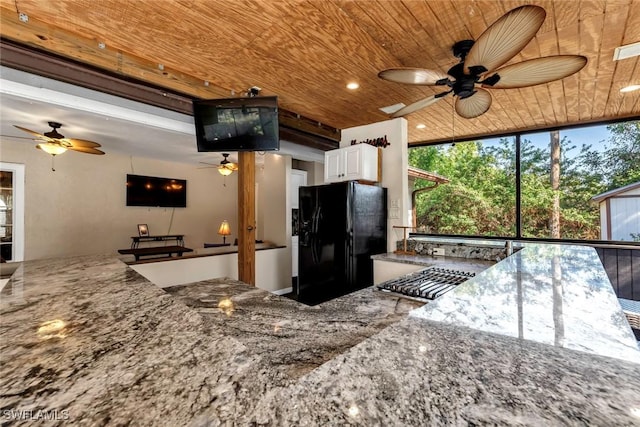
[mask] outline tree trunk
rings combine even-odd
[[[550,235],[551,238],[561,238],[560,227],[560,195],[559,191],[560,183],[560,157],[561,153],[559,131],[555,130],[555,131],[550,132],[550,144],[551,150],[550,167],[550,181],[553,192],[553,197],[551,213],[549,225]]]

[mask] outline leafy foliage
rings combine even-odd
[[[409,151],[409,165],[436,173],[449,179],[451,183],[443,184],[430,191],[420,193],[417,198],[417,225],[426,232],[440,234],[501,236],[514,237],[516,232],[516,196],[515,137],[500,139],[495,145],[479,141],[414,148]],[[598,239],[600,234],[599,207],[590,199],[596,195],[640,180],[640,120],[606,126],[611,136],[598,150],[587,144],[576,145],[565,137],[561,140],[560,217],[562,238],[575,239]],[[521,201],[522,235],[528,237],[549,238],[549,223],[554,193],[550,184],[550,149],[537,146],[524,136],[521,141]],[[415,185],[416,189],[434,185],[418,178]]]

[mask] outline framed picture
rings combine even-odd
[[[139,236],[142,237],[149,236],[149,230],[147,224],[137,224]]]

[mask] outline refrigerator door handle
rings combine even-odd
[[[322,216],[321,206],[317,206],[315,210],[312,217],[311,244],[312,259],[315,264],[319,264],[321,257],[322,246],[320,230],[320,223]]]
[[[348,188],[347,198],[346,202],[347,216],[346,245],[345,258],[345,262],[347,278],[347,283],[349,287],[353,287],[355,279],[354,262],[353,256],[354,254],[354,241],[353,222],[358,219],[355,218],[354,203],[354,193],[357,189],[351,184]]]

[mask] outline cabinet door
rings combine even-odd
[[[345,164],[344,180],[357,180],[362,178],[363,174],[363,154],[362,145],[354,145],[344,149],[344,166]]]
[[[378,148],[367,144],[360,144],[345,148],[345,167],[344,180],[361,180],[375,182],[379,181],[378,170]]]
[[[342,178],[344,168],[343,163],[343,155],[342,150],[338,149],[325,152],[325,182],[329,183],[333,182],[337,182],[343,180],[343,176]]]

